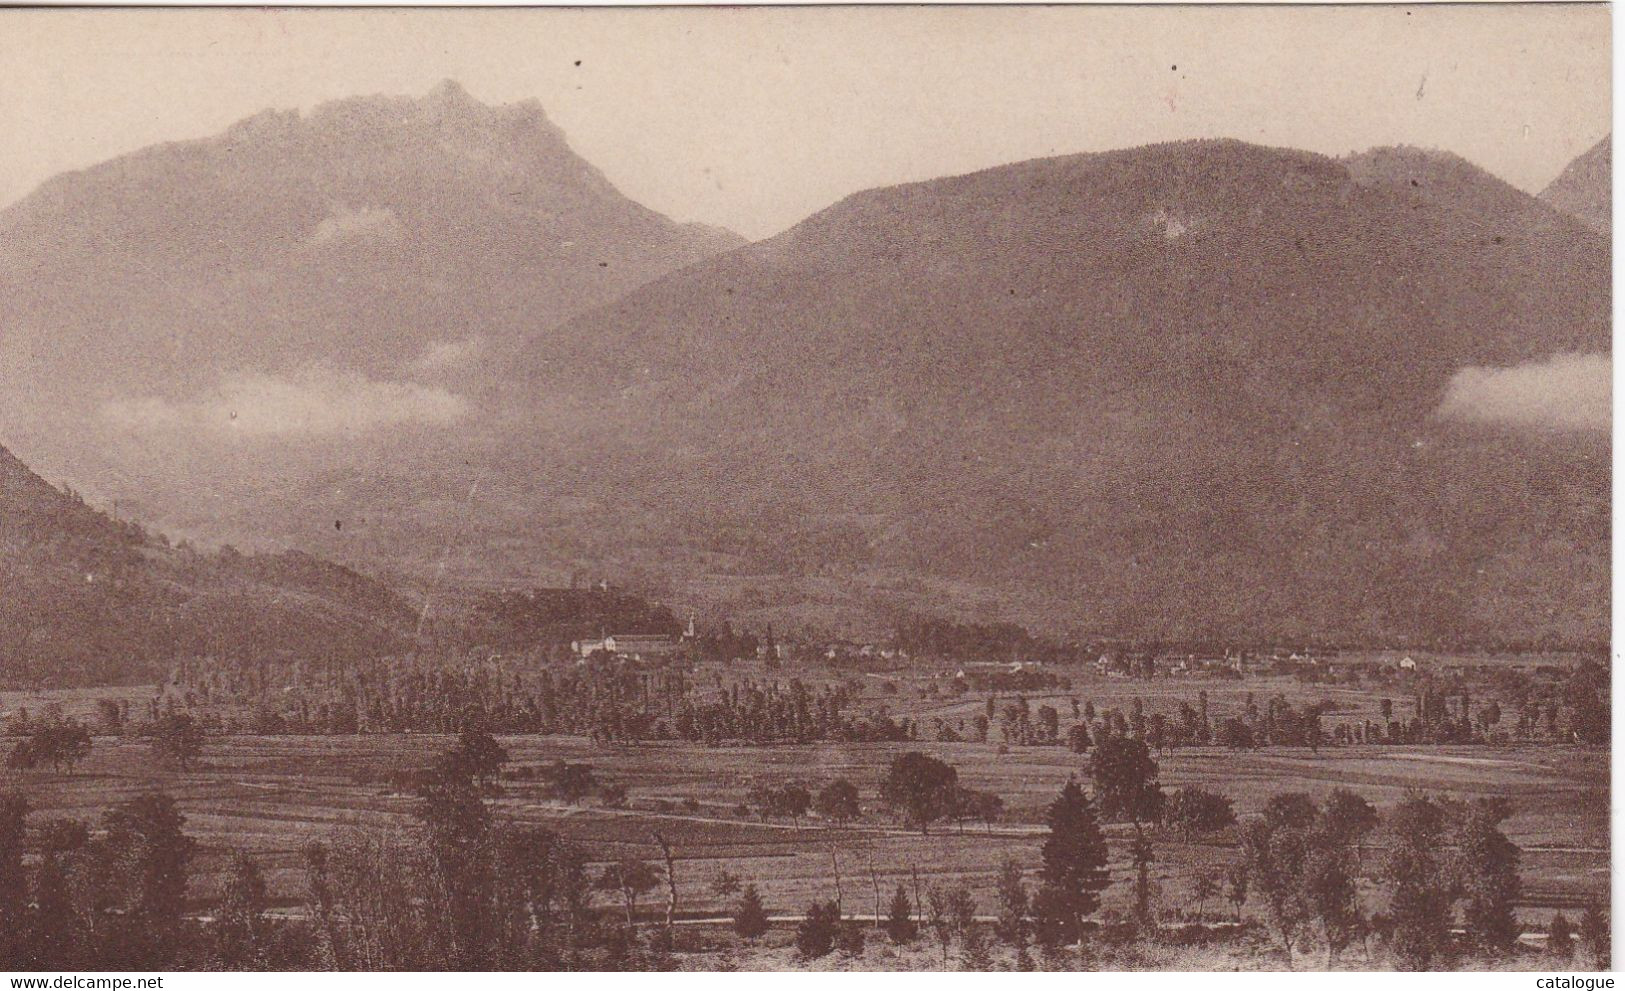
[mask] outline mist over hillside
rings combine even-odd
[[[1393,149],[1341,160],[1232,142],[1196,142],[1028,162],[971,175],[859,193],[780,236],[666,278],[533,342],[516,371],[539,398],[591,380],[616,399],[596,406],[579,445],[622,460],[629,505],[671,507],[665,518],[698,549],[724,542],[807,550],[799,570],[884,569],[969,583],[1057,623],[1130,632],[1243,634],[1250,629],[1350,637],[1599,636],[1606,629],[1607,437],[1592,420],[1514,421],[1463,401],[1455,386],[1467,370],[1535,368],[1560,356],[1608,352],[1607,241],[1455,156]],[[1596,403],[1595,396],[1553,379],[1554,399]]]
[[[235,469],[262,472],[300,459],[297,446],[321,440],[353,444],[454,429],[470,417],[482,367],[536,333],[660,275],[743,242],[730,232],[671,220],[626,198],[572,148],[536,102],[486,107],[449,81],[422,98],[360,97],[327,103],[307,113],[268,110],[207,139],[159,145],[56,178],[0,214],[0,378],[27,386],[0,394],[10,444],[43,468],[82,475],[88,489],[114,491],[121,473],[138,479],[116,494],[133,497],[169,470],[211,486],[208,464],[245,446],[284,445],[272,461]],[[182,459],[166,469],[146,463]]]
[[[1392,147],[1340,159],[1231,141],[1187,142],[1041,160],[855,194],[763,243],[673,223],[619,196],[533,105],[484,108],[450,85],[423,99],[345,100],[307,115],[263,114],[210,141],[156,148],[54,181],[0,216],[2,370],[31,386],[1,399],[29,459],[180,534],[307,550],[372,571],[477,584],[560,583],[573,572],[613,576],[680,606],[700,605],[750,621],[870,630],[898,611],[1020,621],[1042,631],[1166,637],[1307,637],[1380,642],[1594,640],[1607,636],[1609,241],[1566,214],[1450,154]]]

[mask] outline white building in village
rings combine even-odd
[[[594,639],[573,641],[571,647],[576,656],[583,660],[600,651],[613,655],[637,659],[651,659],[682,652],[693,635],[691,622],[688,633],[680,638],[662,634],[614,634]]]

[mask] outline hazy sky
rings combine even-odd
[[[448,76],[488,103],[537,97],[577,148],[630,196],[679,219],[721,223],[754,238],[774,233],[855,190],[1042,156],[1197,136],[1226,136],[1337,154],[1383,144],[1410,143],[1452,150],[1534,192],[1610,129],[1609,22],[1606,7],[1533,6],[1304,9],[1056,8],[481,11],[0,11],[0,204],[12,202],[49,176],[160,141],[205,136],[265,107],[302,107],[363,92],[422,94]]]

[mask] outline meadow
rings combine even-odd
[[[1036,870],[1043,809],[1071,774],[1086,777],[1084,758],[1057,746],[1003,748],[998,743],[855,743],[713,748],[674,742],[598,746],[579,736],[500,737],[511,758],[493,807],[501,818],[545,825],[584,844],[595,858],[659,858],[658,833],[674,849],[680,916],[693,922],[725,915],[731,906],[712,886],[724,871],[759,886],[770,914],[787,916],[839,893],[848,914],[869,915],[897,884],[965,883],[976,893],[981,911],[991,913],[996,872],[1007,857]],[[392,772],[426,765],[452,741],[435,735],[211,736],[193,768],[185,772],[156,761],[148,740],[98,735],[89,757],[71,773],[0,771],[0,789],[22,788],[41,814],[95,820],[106,807],[147,790],[162,790],[176,797],[201,848],[189,896],[202,908],[216,899],[229,852],[245,849],[265,868],[273,904],[294,912],[303,899],[302,848],[355,828],[412,829],[415,798],[386,782]],[[1516,810],[1504,830],[1523,849],[1520,918],[1527,930],[1542,928],[1554,908],[1575,914],[1587,898],[1606,899],[1609,883],[1608,753],[1601,748],[1534,744],[1499,746],[1361,746],[1233,752],[1217,747],[1183,748],[1158,755],[1164,790],[1196,784],[1231,797],[1239,816],[1257,813],[1272,794],[1299,790],[1320,799],[1336,787],[1351,788],[1383,810],[1412,789],[1459,798],[1505,796]],[[1001,795],[1007,811],[997,824],[938,824],[926,835],[900,828],[878,800],[877,785],[890,759],[915,748],[957,767],[962,783]],[[815,787],[840,776],[857,784],[864,815],[848,826],[760,819],[741,807],[754,785],[801,781]],[[1154,878],[1161,903],[1193,915],[1192,881],[1200,872],[1219,875],[1236,854],[1229,835],[1188,843],[1165,831],[1157,836]],[[1216,713],[1239,707],[1246,694],[1339,699],[1351,714],[1376,713],[1377,693],[1281,679],[1203,682]],[[1082,695],[1099,707],[1121,706],[1138,696],[1153,710],[1195,695],[1190,683],[1099,679],[1066,692],[1027,695],[1034,707]],[[594,797],[572,806],[552,798],[530,772],[559,760],[591,765],[599,779],[626,787],[625,804],[611,808]],[[60,708],[67,716],[91,718],[98,697],[150,698],[150,688],[0,696],[0,710]],[[923,697],[916,684],[889,689],[875,691],[922,718],[967,719],[985,703],[985,694],[945,700]],[[1129,898],[1126,827],[1110,827],[1113,879],[1104,906],[1126,912]],[[1228,918],[1232,907],[1213,897],[1202,908],[1207,919]],[[1378,905],[1381,895],[1366,883],[1366,900]],[[1373,866],[1381,851],[1363,854]]]

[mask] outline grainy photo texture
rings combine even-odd
[[[1600,4],[1424,7],[0,11],[0,737],[0,970],[1555,970],[1609,967],[1610,23]]]

